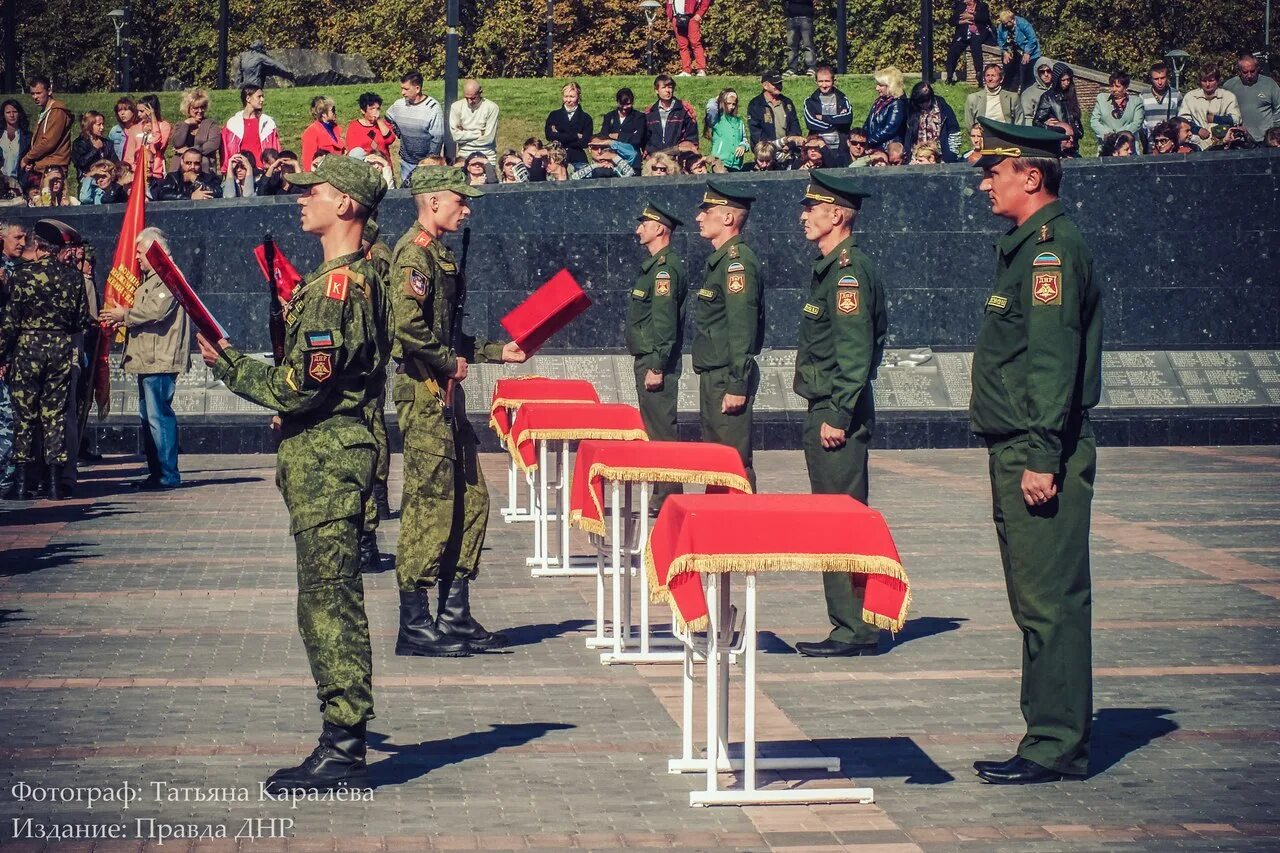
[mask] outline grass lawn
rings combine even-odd
[[[529,136],[543,136],[545,116],[560,105],[560,89],[565,81],[542,78],[482,80],[486,97],[496,102],[501,110],[498,140],[499,149],[516,148]],[[369,85],[267,89],[265,111],[277,120],[282,146],[300,151],[300,136],[311,120],[309,112],[310,100],[317,94],[327,94],[335,100],[342,125],[358,116],[357,97],[367,90],[382,95],[384,112],[399,95],[399,82],[386,82]],[[620,76],[577,79],[583,88],[583,108],[593,116],[598,129],[604,114],[615,107],[614,92],[625,85],[634,91],[638,108],[649,105],[654,100],[651,76]],[[738,90],[743,106],[759,92],[759,78],[754,76],[712,76],[701,78],[679,78],[676,95],[695,104],[700,124],[705,103],[727,86]],[[97,110],[107,116],[108,130],[114,123],[114,104],[120,94],[99,92],[61,95],[72,111]],[[852,100],[855,116],[865,116],[874,98],[874,84],[869,76],[849,75],[838,81],[841,88]],[[223,122],[240,107],[238,90],[211,90],[210,118]],[[963,121],[964,98],[974,87],[937,85],[937,89]],[[812,82],[803,78],[787,79],[784,91],[799,106],[813,90]],[[165,119],[176,122],[181,92],[158,93]],[[426,82],[426,92],[440,99],[444,88],[442,80]],[[1090,156],[1097,148],[1087,128],[1083,151]],[[917,81],[908,77],[907,89]],[[704,149],[709,148],[709,142],[703,139]],[[967,134],[961,148],[967,148]]]

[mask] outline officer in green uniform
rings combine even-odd
[[[442,241],[444,234],[457,231],[470,213],[468,200],[484,194],[470,184],[461,168],[417,167],[409,178],[418,218],[397,244],[393,256],[395,332],[392,353],[398,364],[393,396],[404,443],[404,483],[396,573],[400,592],[400,623],[396,649],[397,655],[460,656],[509,644],[504,635],[487,631],[470,614],[469,584],[476,576],[488,520],[489,496],[478,462],[478,441],[468,420],[461,386],[471,361],[523,362],[526,355],[513,343],[493,343],[462,334],[459,328],[465,289],[458,260]],[[432,620],[429,604],[431,589],[439,583],[439,619]]]
[[[808,402],[803,444],[811,488],[815,494],[847,494],[865,504],[868,499],[868,448],[874,428],[875,415],[872,382],[882,358],[887,328],[886,302],[880,278],[871,260],[857,248],[852,228],[865,196],[853,180],[814,170],[804,196],[801,220],[806,238],[816,245],[822,256],[814,263],[810,289],[801,317],[793,389]],[[862,619],[866,576],[842,573],[822,574],[831,631],[826,641],[796,643],[797,651],[806,656],[831,657],[877,654],[880,630]]]
[[[1091,503],[1096,469],[1096,444],[1087,411],[1098,403],[1101,386],[1102,305],[1090,251],[1059,201],[1061,134],[1051,130],[981,119],[984,144],[978,164],[985,172],[979,189],[988,195],[994,213],[1014,223],[997,245],[996,289],[988,296],[972,365],[971,427],[988,445],[994,519],[1013,616],[1022,633],[1022,710],[1028,729],[1012,760],[974,762],[983,781],[1005,784],[1037,783],[1087,774],[1092,716],[1089,541]]]
[[[678,441],[677,409],[687,285],[688,279],[683,261],[670,246],[672,231],[684,223],[659,205],[649,203],[640,214],[635,232],[640,243],[649,253],[630,292],[625,329],[627,347],[633,358],[639,408],[646,431],[651,440]],[[656,512],[667,495],[681,491],[679,484],[655,485],[652,511]]]
[[[380,176],[361,161],[330,154],[313,171],[290,176],[290,183],[306,188],[299,198],[302,229],[321,238],[325,262],[308,276],[285,307],[285,356],[279,367],[248,357],[223,340],[213,344],[197,334],[200,349],[214,376],[235,394],[279,413],[281,438],[277,453],[277,481],[288,510],[297,554],[299,627],[322,706],[324,727],[317,747],[300,766],[277,771],[265,784],[273,792],[294,789],[323,790],[365,784],[366,723],[373,715],[370,642],[357,554],[363,508],[371,490],[375,450],[367,419],[385,377],[386,365],[378,346],[385,309],[377,271],[360,248],[367,213],[377,206],[386,188]]]
[[[385,380],[368,418],[376,449],[374,477],[370,499],[365,508],[359,547],[359,559],[362,572],[373,572],[379,569],[381,562],[376,533],[380,521],[391,517],[387,484],[389,476],[390,456],[385,416],[386,385]],[[376,219],[370,218],[366,223],[362,238],[362,246],[366,259],[377,271],[377,281],[385,287],[390,283],[391,249],[379,238],[380,230]],[[394,319],[390,292],[384,292],[383,336],[377,342],[385,363],[390,363],[391,335]]]
[[[0,325],[0,365],[9,384],[14,416],[14,443],[15,479],[9,495],[18,500],[29,498],[36,448],[42,445],[47,471],[48,497],[53,500],[63,499],[62,468],[77,448],[67,448],[65,428],[70,401],[73,361],[76,355],[75,337],[93,323],[82,274],[67,263],[80,240],[68,241],[64,230],[70,227],[52,220],[39,220],[34,227],[35,259],[18,267],[10,286],[10,298]]]
[[[697,219],[701,236],[709,240],[715,249],[706,262],[703,285],[696,293],[695,319],[697,328],[692,354],[693,367],[699,376],[701,422],[704,441],[726,444],[738,451],[754,491],[756,479],[752,462],[753,428],[752,406],[759,381],[759,370],[754,357],[760,353],[764,328],[764,313],[761,267],[757,257],[740,236],[754,198],[735,190],[728,183],[709,179]]]

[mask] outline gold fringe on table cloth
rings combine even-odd
[[[594,429],[569,428],[567,429],[540,429],[526,430],[520,437],[526,441],[549,440],[567,440],[572,441],[596,439],[603,440],[621,440],[648,441],[647,433],[642,429],[610,429],[606,428]],[[536,471],[538,467],[537,460],[526,466],[518,451],[518,445],[514,433],[508,438],[508,446],[522,472],[530,474]]]
[[[625,482],[668,483],[696,484],[737,489],[746,494],[752,493],[749,481],[741,475],[717,471],[698,471],[653,467],[617,467],[595,462],[589,470],[588,481],[594,480],[598,477]],[[570,516],[570,523],[587,532],[605,536],[604,508],[595,491],[588,486],[592,502],[599,515],[599,520],[583,518],[581,510],[572,510]]]

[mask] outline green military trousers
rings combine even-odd
[[[634,366],[639,411],[648,437],[653,441],[678,441],[678,375],[670,374],[664,376],[663,387],[657,391],[650,391],[645,388],[645,376],[648,370],[637,361]],[[682,486],[676,482],[654,485],[655,504],[659,505],[668,495],[682,493]]]
[[[404,484],[401,507],[401,525],[396,558],[398,586],[403,592],[435,586],[443,571],[464,579],[475,579],[486,533],[490,499],[478,460],[478,441],[465,417],[460,388],[458,410],[461,421],[456,439],[444,417],[441,401],[421,383],[402,376],[397,379],[394,396],[404,443]]]
[[[1063,469],[1058,473],[1059,494],[1045,506],[1026,507],[1020,481],[1026,465],[1028,442],[1025,436],[990,444],[989,457],[994,517],[1012,614],[1022,633],[1021,709],[1028,729],[1017,750],[1021,757],[1064,774],[1086,775],[1092,717],[1091,656],[1091,588],[1089,562],[1090,511],[1096,468],[1096,445],[1090,424],[1085,421],[1077,436],[1063,437]]]
[[[754,492],[756,485],[756,476],[753,466],[753,407],[759,379],[758,369],[754,368],[748,384],[746,405],[740,413],[731,415],[722,413],[721,408],[728,384],[729,372],[727,368],[719,368],[706,371],[699,375],[702,440],[706,442],[725,444],[737,450],[745,468],[748,479]]]
[[[14,463],[21,464],[36,462],[38,450],[43,447],[43,460],[48,464],[65,464],[68,459],[65,428],[68,415],[75,349],[70,335],[62,332],[26,330],[19,333],[10,365],[8,380],[12,402],[14,431]]]
[[[373,716],[370,639],[357,551],[362,509],[370,488],[375,451],[369,431],[359,421],[335,418],[281,440],[277,453],[277,482],[290,514],[297,558],[298,623],[326,721],[345,726],[357,725]]]
[[[804,452],[812,493],[817,494],[846,494],[865,504],[868,498],[868,448],[872,433],[873,411],[863,412],[862,398],[870,399],[869,391],[860,398],[858,413],[842,447],[833,450],[823,449],[820,439],[820,427],[831,413],[829,408],[811,408],[806,416],[803,439]],[[867,576],[854,573],[823,572],[823,582],[828,614],[832,629],[829,639],[848,644],[869,645],[878,642],[880,629],[864,621],[862,615]]]
[[[386,393],[384,384],[382,392],[378,395],[369,425],[375,446],[375,462],[373,476],[373,485],[386,489],[389,477],[390,453],[385,414]],[[377,530],[380,521],[372,488],[363,510],[362,530],[367,533]]]

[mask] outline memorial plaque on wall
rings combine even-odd
[[[1260,380],[1259,372],[1248,352],[1212,351],[1167,353],[1171,363],[1177,370],[1178,378],[1183,387],[1190,406],[1247,406],[1266,405],[1271,402]]]
[[[934,353],[933,361],[937,364],[942,384],[950,404],[948,408],[967,410],[970,402],[971,388],[972,353]]]
[[[699,411],[699,381],[687,359],[686,360],[680,380],[677,402],[677,411]]]
[[[1178,375],[1172,367],[1167,352],[1104,352],[1102,361],[1103,397],[1100,407],[1137,408],[1184,407],[1189,403],[1180,385]]]
[[[782,372],[777,370],[771,370],[762,374],[754,405],[756,411],[769,412],[785,412],[788,407],[788,397],[791,393],[789,380],[785,386],[782,381]]]
[[[1269,403],[1275,405],[1280,405],[1280,352],[1274,351],[1251,351],[1246,354],[1257,373],[1259,383]]]
[[[938,366],[929,364],[920,366],[880,367],[875,385],[877,405],[889,409],[923,410],[950,409],[950,400]]]
[[[626,360],[626,368],[625,385],[634,386],[634,378],[630,363],[631,359],[627,356],[601,355],[578,356],[574,361],[570,377],[586,380],[594,386],[601,402],[619,402],[624,378],[619,375],[618,362]],[[631,392],[634,398],[634,387]]]

